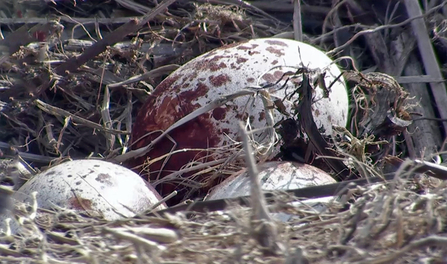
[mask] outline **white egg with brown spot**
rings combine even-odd
[[[13,196],[13,198],[22,202],[30,202],[30,195],[33,191],[37,191],[37,202],[40,207],[49,209],[55,206],[82,211],[90,211],[98,213],[108,220],[113,220],[125,217],[131,217],[148,209],[153,205],[159,202],[161,198],[155,190],[138,175],[132,171],[122,166],[104,161],[90,159],[92,160],[75,160],[62,163],[36,175],[22,186]]]
[[[265,191],[282,190],[288,190],[299,189],[307,187],[323,185],[336,183],[336,181],[328,174],[322,170],[311,165],[295,162],[268,162],[258,165],[259,174],[258,175],[261,185],[261,189]],[[239,172],[232,175],[224,181],[212,189],[206,200],[214,200],[250,196],[252,183],[245,168]],[[298,207],[305,204],[305,209],[313,208],[317,211],[321,211],[325,208],[322,203],[330,201],[333,197],[322,197],[324,198],[309,199],[303,202],[294,203],[290,204]],[[273,215],[283,221],[289,221],[293,216],[283,213]]]
[[[322,170],[311,165],[297,162],[274,161],[260,164],[258,167],[259,172],[258,177],[261,183],[261,188],[264,190],[289,190],[335,183],[337,182],[328,174]],[[227,178],[227,179],[212,189],[207,199],[212,200],[238,197],[250,195],[251,188],[252,184],[245,168],[244,169]]]
[[[37,191],[36,200],[39,208],[48,209],[55,209],[59,208],[72,210],[89,215],[102,217],[107,220],[113,220],[120,219],[124,217],[132,217],[149,209],[162,199],[155,189],[146,182],[136,173],[122,166],[104,161],[90,159],[92,160],[78,160],[70,161],[57,165],[37,174],[29,180],[18,190],[12,196],[12,202],[18,202],[33,205],[33,200],[32,193]],[[161,204],[158,209],[166,208],[165,204]],[[3,221],[5,217],[0,217],[0,221]]]
[[[232,94],[248,87],[269,87],[268,91],[274,99],[283,99],[286,112],[293,114],[294,103],[298,103],[299,94],[295,92],[301,81],[299,73],[286,83],[284,74],[297,72],[299,68],[305,67],[311,70],[311,83],[314,84],[318,76],[324,76],[325,87],[330,89],[328,94],[323,85],[315,85],[312,112],[317,127],[327,135],[331,133],[333,125],[346,127],[348,112],[348,98],[345,82],[337,65],[322,51],[306,43],[285,39],[267,38],[265,39],[254,39],[246,42],[225,46],[204,54],[190,61],[168,76],[154,91],[149,99],[139,111],[132,133],[133,149],[146,146],[161,133],[185,116],[223,96]],[[153,162],[148,167],[150,171],[149,180],[155,181],[181,169],[188,163],[195,160],[202,162],[228,157],[229,152],[221,150],[233,145],[239,138],[238,121],[249,122],[252,129],[261,129],[267,126],[265,107],[259,96],[246,96],[234,99],[221,106],[190,121],[171,132],[168,137],[158,143],[145,155],[129,162],[130,166],[140,165],[146,161],[167,155],[157,162]],[[164,195],[168,194],[177,188],[178,182],[155,187]],[[253,137],[259,143],[267,143],[266,130],[260,130]],[[287,116],[275,109],[273,113],[275,123],[287,118]],[[278,147],[266,159],[280,152]],[[202,189],[206,191],[213,185],[210,183]],[[220,152],[212,152],[214,148],[219,148]],[[184,177],[192,175],[185,172]],[[199,179],[201,183],[207,179]]]

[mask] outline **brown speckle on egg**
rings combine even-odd
[[[18,191],[13,194],[13,199],[25,203],[33,203],[31,193],[37,192],[36,199],[40,208],[47,209],[53,209],[55,205],[62,208],[71,209],[81,212],[86,210],[90,210],[96,214],[103,215],[106,220],[112,220],[119,219],[123,217],[130,217],[149,209],[155,204],[159,202],[161,198],[154,188],[146,182],[138,175],[129,169],[109,162],[98,160],[74,160],[57,165],[37,174],[23,185]],[[166,207],[163,203],[159,208],[162,209]]]
[[[266,44],[267,43],[271,45],[276,45],[285,47],[289,46],[283,41],[279,40],[266,40]]]
[[[228,75],[224,74],[220,74],[220,75],[215,76],[211,76],[210,75],[209,80],[212,86],[218,87],[226,84],[231,81],[230,77]]]
[[[340,70],[325,53],[310,45],[292,40],[269,38],[271,39],[256,39],[241,43],[222,47],[194,59],[179,68],[158,85],[148,100],[139,111],[132,132],[132,150],[146,146],[176,122],[196,110],[209,104],[222,96],[233,94],[244,89],[258,85],[269,86],[270,94],[276,98],[283,99],[294,92],[300,82],[299,76],[292,81],[285,83],[284,73],[293,73],[304,64],[313,69],[322,69],[326,70],[325,81],[328,85],[340,75]],[[201,193],[205,193],[216,183],[210,180],[211,172],[219,172],[219,167],[208,168],[210,173],[195,175],[196,171],[185,171],[192,168],[190,162],[210,162],[214,160],[228,158],[236,146],[239,135],[238,121],[249,122],[252,129],[260,131],[253,133],[253,139],[260,145],[270,142],[263,129],[267,126],[265,107],[259,96],[243,96],[230,101],[198,117],[175,129],[166,137],[153,146],[151,150],[143,156],[127,161],[129,167],[144,167],[145,169],[138,172],[155,185],[158,191],[164,196],[175,190],[185,190],[171,200],[171,204],[181,201],[186,193],[192,190],[192,183],[182,184],[193,176]],[[333,86],[328,98],[324,98],[322,89],[315,89],[314,117],[317,127],[323,127],[329,135],[333,125],[345,126],[347,121],[348,98],[343,76]],[[298,102],[299,94],[295,92],[293,97],[283,101],[286,111],[293,113],[294,102]],[[273,109],[275,123],[288,117]],[[280,142],[269,155],[273,156],[279,153]],[[150,166],[139,166],[150,160]],[[328,114],[333,118],[328,123]],[[169,180],[164,179],[170,174]]]
[[[69,204],[72,209],[80,210],[81,211],[90,210],[94,209],[92,207],[92,201],[89,199],[84,199],[75,195],[76,196],[71,197],[67,202],[67,204]]]
[[[236,63],[239,64],[246,62],[248,59],[247,58],[237,57],[236,59]]]
[[[268,47],[266,50],[273,54],[274,54],[279,57],[279,56],[283,56],[286,54],[280,49],[279,49],[272,47]]]
[[[225,118],[226,110],[226,109],[220,107],[215,109],[214,109],[212,113],[213,118],[217,120],[221,120]]]

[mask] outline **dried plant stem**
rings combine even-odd
[[[391,263],[397,261],[397,259],[402,257],[405,253],[422,248],[423,247],[435,246],[436,245],[441,247],[445,247],[447,244],[447,238],[435,235],[428,237],[417,240],[410,243],[409,245],[394,253],[386,256],[372,259],[368,259],[364,261],[360,262],[361,263],[375,263],[373,264]]]
[[[423,18],[437,11],[446,5],[447,4],[446,0],[440,4],[427,11],[425,14],[412,17],[409,18],[399,23],[386,25],[382,25],[372,29],[363,30],[357,33],[348,41],[344,44],[329,51],[325,54],[331,55],[335,54],[340,51],[344,49],[351,44],[359,37],[363,35],[371,33],[380,31],[381,30],[395,28],[404,26],[417,19]]]
[[[253,95],[255,92],[247,90],[241,90],[241,91],[225,96],[223,96],[215,100],[204,106],[197,109],[179,120],[171,126],[155,139],[148,145],[144,147],[131,151],[119,156],[113,158],[113,161],[119,162],[123,162],[129,159],[142,156],[151,150],[155,144],[156,144],[162,139],[175,129],[192,120],[197,117],[222,105],[238,97],[248,95]]]
[[[54,158],[41,155],[34,154],[25,152],[18,152],[18,155],[24,160],[26,160],[31,162],[44,163],[48,163],[55,159]],[[0,153],[2,150],[4,151],[10,148],[10,144],[3,142],[0,141]],[[7,158],[11,156],[6,153],[5,152],[2,156]]]
[[[421,18],[410,21],[418,44],[419,50],[425,71],[428,75],[441,80],[443,77],[439,67],[437,55],[436,55],[432,45],[432,41],[427,29],[425,20]],[[447,116],[447,108],[444,102],[447,100],[446,87],[444,82],[439,82],[435,83],[429,83],[431,90],[433,94],[433,98],[436,103],[440,117],[446,120]],[[410,17],[420,17],[424,15],[418,1],[414,0],[406,0],[404,2],[408,13]],[[444,129],[444,131],[447,131],[447,123],[439,123]],[[443,1],[443,6],[447,1]]]
[[[164,65],[140,75],[133,76],[125,80],[108,85],[109,88],[114,88],[134,83],[156,77],[158,77],[164,74],[173,72],[174,71],[180,67],[179,65],[171,64],[169,65]]]
[[[113,229],[106,227],[105,226],[102,230],[106,233],[112,234],[114,236],[121,239],[127,239],[137,245],[142,246],[150,251],[157,250],[163,250],[162,246],[161,246],[157,243],[144,238],[134,234],[120,230]]]
[[[119,130],[111,129],[106,128],[99,124],[93,122],[89,120],[82,118],[67,111],[51,105],[44,102],[39,99],[37,99],[34,103],[43,111],[49,114],[55,115],[56,116],[67,117],[71,117],[72,120],[78,123],[80,123],[90,127],[94,129],[96,129],[110,133],[117,134],[129,134],[129,132]]]
[[[153,205],[152,205],[150,209],[146,211],[150,212],[155,209],[160,205],[164,203],[178,194],[178,192],[176,191],[174,191],[168,195]]]
[[[253,155],[253,150],[250,144],[248,136],[243,124],[240,123],[241,134],[243,141],[243,145],[248,174],[251,180],[251,204],[253,212],[251,218],[251,230],[252,234],[259,244],[265,248],[265,252],[276,255],[282,251],[283,247],[278,241],[277,236],[277,228],[274,222],[270,216],[267,208],[267,204],[264,196],[262,192],[261,185],[258,176],[258,171],[255,159]]]
[[[301,0],[293,0],[293,1],[294,8],[293,19],[294,39],[298,41],[302,41],[303,39],[302,23],[301,10]]]

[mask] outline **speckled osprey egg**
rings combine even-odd
[[[67,208],[82,211],[90,212],[97,215],[103,215],[106,220],[113,220],[125,217],[130,217],[149,209],[149,208],[160,200],[159,194],[137,174],[126,168],[109,162],[98,160],[75,160],[62,163],[51,168],[36,175],[27,182],[13,195],[13,199],[27,203],[32,203],[31,192],[37,191],[37,201],[39,207],[49,209],[55,207]],[[166,207],[161,204],[160,208]]]
[[[167,77],[154,91],[149,99],[139,111],[132,133],[133,149],[146,146],[163,131],[188,114],[201,107],[206,105],[222,96],[231,94],[247,87],[263,87],[270,86],[269,91],[273,99],[282,99],[290,95],[283,103],[287,112],[293,114],[293,102],[298,103],[299,94],[294,92],[301,81],[300,76],[285,83],[284,79],[277,83],[286,73],[295,73],[300,67],[306,67],[316,73],[323,73],[326,88],[331,87],[328,95],[321,86],[314,87],[314,102],[312,111],[317,127],[327,135],[331,133],[332,125],[346,126],[348,111],[348,95],[343,77],[335,81],[341,73],[336,64],[320,50],[306,43],[285,39],[267,38],[265,39],[254,39],[246,42],[225,46],[206,53],[188,62]],[[152,160],[175,151],[175,154],[168,155],[157,162],[151,163],[149,179],[153,181],[162,178],[170,173],[178,171],[187,163],[210,154],[212,149],[230,146],[239,139],[238,121],[250,121],[251,129],[261,129],[267,127],[265,108],[259,96],[254,98],[247,96],[238,98],[200,116],[169,133],[170,138],[166,138],[154,146],[152,150],[145,155],[129,162],[131,166],[140,165],[148,159]],[[164,196],[176,189],[176,184],[164,184],[164,187],[155,186]],[[260,143],[267,141],[264,129],[255,134],[254,140]],[[274,109],[274,121],[278,122],[289,117]],[[205,160],[209,161],[228,156],[228,152],[222,151]],[[317,78],[317,74],[312,74],[312,86]],[[275,148],[273,155],[279,153],[279,148]],[[202,175],[204,182],[207,175]]]

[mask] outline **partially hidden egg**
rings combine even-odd
[[[311,165],[297,162],[273,161],[264,163],[258,165],[259,174],[258,175],[263,190],[285,190],[298,189],[311,186],[315,186],[336,183],[336,181],[328,174],[322,170]],[[246,168],[226,178],[222,183],[214,187],[207,198],[209,200],[231,198],[250,195],[251,186],[250,177],[247,176]]]
[[[238,97],[191,120],[169,133],[164,139],[158,142],[145,154],[127,162],[128,166],[144,168],[146,176],[162,195],[166,195],[175,190],[190,189],[194,186],[201,188],[202,193],[206,193],[217,181],[209,180],[212,173],[219,174],[222,168],[217,164],[230,164],[233,156],[240,149],[238,121],[244,122],[250,130],[255,131],[252,140],[259,146],[267,146],[271,139],[266,128],[273,124],[268,122],[267,114],[272,113],[275,124],[292,116],[299,99],[297,89],[301,80],[299,69],[308,68],[314,92],[312,112],[316,125],[324,134],[329,135],[332,130],[332,125],[346,126],[348,111],[348,96],[344,80],[338,67],[324,52],[306,43],[286,39],[266,38],[225,46],[204,54],[190,61],[175,71],[156,87],[151,96],[139,111],[132,132],[132,150],[147,146],[158,136],[182,118],[200,108],[208,105],[223,96],[233,94],[245,89],[258,92],[262,87],[269,93],[273,101],[282,102],[274,109],[267,106],[258,94]],[[257,157],[268,160],[279,153],[280,138],[273,150]],[[324,85],[317,85],[317,80],[324,80]],[[200,170],[208,172],[198,175],[193,175]],[[177,201],[184,197],[180,195]]]
[[[114,220],[126,217],[131,217],[150,209],[162,199],[157,191],[134,172],[124,167],[106,161],[92,160],[75,160],[62,163],[37,174],[29,180],[18,190],[12,196],[12,203],[17,202],[32,205],[34,201],[33,192],[37,192],[36,196],[37,206],[44,209],[69,209],[87,215],[102,217],[107,220]],[[11,211],[0,216],[0,227],[4,226],[5,216],[11,216]],[[167,207],[163,203],[156,208],[162,209]],[[17,229],[16,222],[11,222],[15,230]]]
[[[290,190],[322,185],[337,183],[329,174],[311,165],[295,162],[280,162],[274,161],[263,163],[258,165],[259,172],[258,177],[261,183],[261,188],[266,191],[281,190]],[[250,178],[247,174],[246,168],[229,177],[221,183],[213,188],[206,199],[212,200],[232,198],[246,196],[250,196],[252,186]],[[324,209],[320,202],[328,201],[332,197],[324,197],[322,198],[310,199],[304,202],[308,207],[313,206],[315,210],[319,211]],[[287,221],[291,219],[291,215],[283,213],[274,214],[279,220]],[[302,202],[293,204],[296,206],[300,206]]]

